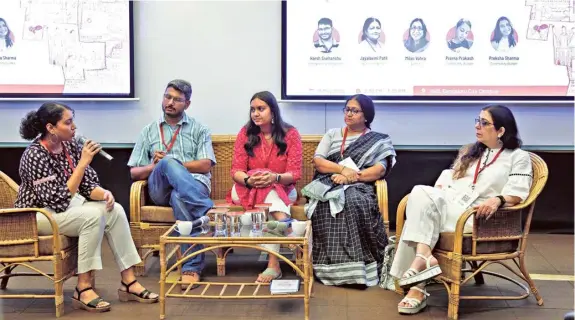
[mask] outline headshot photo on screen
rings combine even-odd
[[[497,51],[501,52],[505,52],[509,51],[518,44],[518,35],[516,31],[513,27],[510,21],[506,16],[501,16],[497,21],[494,29],[491,34],[491,44],[493,48]]]
[[[417,18],[411,21],[409,28],[404,34],[404,45],[407,50],[413,53],[419,53],[424,51],[428,46],[430,42],[430,35],[424,22],[421,18]]]
[[[366,19],[363,25],[362,30],[359,37],[359,43],[361,47],[364,54],[370,54],[379,53],[382,51],[385,40],[385,36],[382,30],[382,26],[380,20],[373,17],[371,17]]]
[[[14,43],[14,35],[5,19],[4,19],[0,17],[0,52],[5,51],[13,47]]]
[[[472,31],[471,32],[472,25],[470,21],[465,19],[461,19],[456,23],[455,27],[453,27],[448,31],[446,39],[448,48],[455,52],[459,52],[470,49],[473,45],[474,37]]]
[[[313,37],[313,41],[314,47],[322,53],[331,53],[335,49],[339,47],[340,38],[339,33],[333,26],[333,21],[329,18],[322,18],[318,21],[318,25]]]

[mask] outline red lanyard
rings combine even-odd
[[[168,153],[170,151],[174,144],[181,128],[181,126],[178,127],[173,136],[169,145],[166,144],[164,138],[164,133],[162,128],[162,124],[160,123],[159,127],[162,143],[164,145],[166,149],[166,153]]]
[[[69,153],[65,147],[66,146],[62,146],[70,168],[71,170],[71,172],[66,169],[66,173],[68,174],[68,177],[70,177],[75,169],[75,167],[73,163],[72,159]]]
[[[64,168],[64,172],[65,172],[68,178],[72,176],[74,169],[75,171],[75,166],[69,153],[64,144],[61,144],[70,169],[72,170],[70,171],[69,172],[68,168]],[[40,141],[40,142],[49,153],[52,154],[43,142],[44,141]]]
[[[473,187],[474,187],[477,181],[478,175],[486,168],[495,162],[504,149],[502,148],[501,148],[489,164],[485,165],[481,170],[479,169],[481,160],[481,157],[478,161],[476,167],[473,183]]]
[[[348,132],[348,127],[345,127],[344,131],[343,138],[340,150],[341,157],[343,158],[343,156],[345,145],[346,140]],[[367,129],[368,128],[365,128],[362,133],[361,136],[362,136],[366,133]]]

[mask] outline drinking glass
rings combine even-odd
[[[233,237],[239,237],[241,234],[241,215],[244,213],[230,213],[228,214],[229,220],[229,226],[230,236]]]
[[[226,212],[219,211],[214,213],[214,219],[215,229],[214,236],[219,237],[226,237],[227,235],[227,212]]]
[[[265,218],[265,211],[261,210],[255,210],[251,212],[252,224],[252,234],[255,236],[262,236]]]

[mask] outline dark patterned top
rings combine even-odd
[[[19,174],[21,178],[21,183],[15,204],[15,208],[49,208],[58,213],[64,212],[68,207],[73,196],[68,189],[67,182],[72,171],[64,151],[58,154],[51,154],[40,144],[37,138],[31,144],[24,152],[20,161]],[[97,174],[94,169],[88,166],[85,171],[83,178],[79,186],[79,194],[89,200],[92,190],[99,186],[99,180]],[[69,153],[73,163],[74,167],[76,167],[81,156],[81,146],[74,141],[63,142],[64,147]]]

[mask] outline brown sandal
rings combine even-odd
[[[198,272],[186,271],[184,272],[182,272],[182,276],[184,275],[197,276],[199,282],[200,280],[201,282],[201,277],[199,273]],[[181,286],[181,290],[187,290],[188,287],[190,283],[182,283]],[[193,284],[190,289],[190,290],[198,288],[201,285],[197,284]],[[183,280],[183,276],[179,279],[182,281]]]
[[[93,290],[92,286],[80,290],[76,286],[75,290],[78,294],[78,298],[72,297],[72,304],[75,309],[81,309],[85,310],[89,312],[106,312],[111,310],[111,305],[106,301],[100,297],[94,299],[87,303],[81,302],[81,294],[87,291]],[[105,302],[109,304],[105,306],[98,306],[101,302]]]
[[[149,304],[159,302],[159,296],[152,298],[150,297],[153,293],[146,289],[139,293],[130,292],[129,288],[134,284],[138,282],[135,280],[126,285],[122,280],[121,284],[126,287],[126,290],[118,289],[119,300],[123,302],[136,301],[141,303],[145,303]]]

